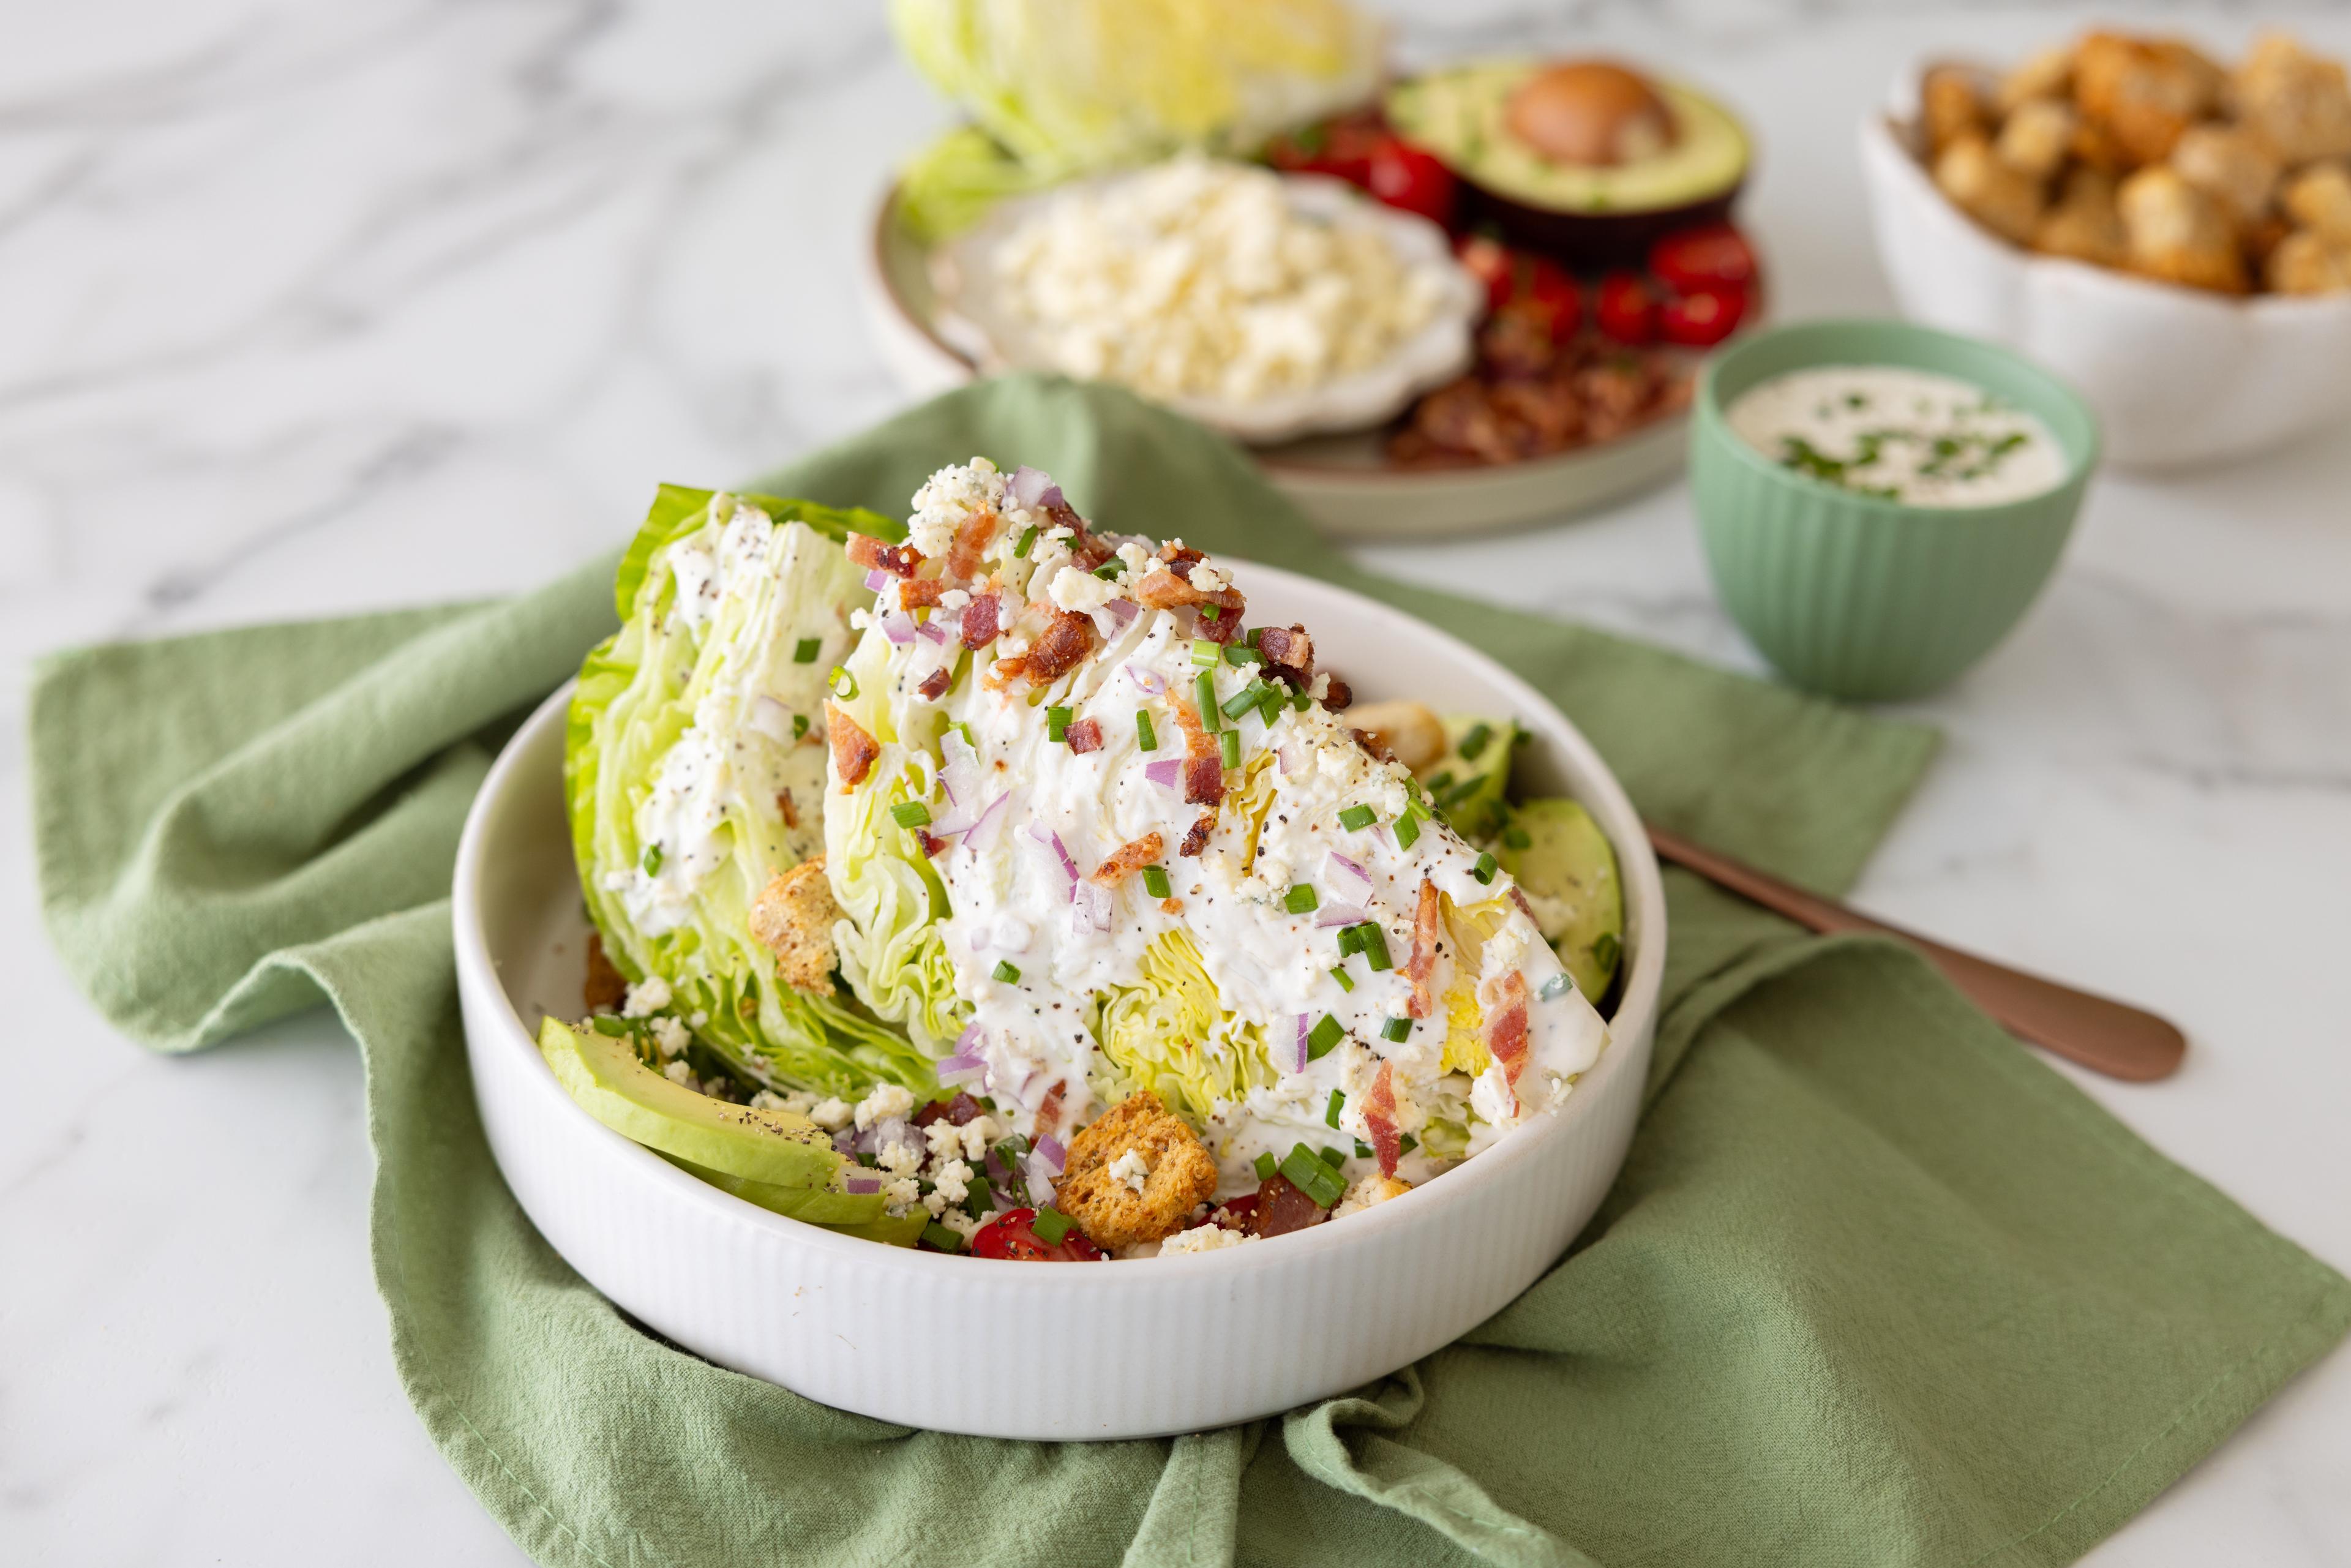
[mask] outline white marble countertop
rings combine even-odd
[[[528,585],[630,531],[655,480],[726,481],[874,419],[899,401],[858,320],[852,276],[867,207],[885,170],[944,118],[862,5],[104,1],[16,12],[0,58],[0,642],[8,672],[0,754],[0,929],[17,954],[0,1204],[0,1558],[47,1563],[509,1563],[519,1556],[440,1460],[399,1393],[365,1260],[366,1151],[357,1056],[321,1016],[186,1061],[158,1060],[117,1037],[68,987],[40,935],[30,873],[21,736],[26,660],[61,643],[490,592]],[[1951,741],[1858,895],[1914,926],[2168,1011],[2195,1040],[2187,1071],[2154,1088],[2081,1082],[2129,1125],[2335,1267],[2351,1269],[2351,431],[2190,480],[2100,481],[2059,580],[2012,642],[1957,689],[1918,707]],[[1902,61],[1954,44],[2000,58],[2078,26],[2091,12],[1755,0],[1565,5],[1427,0],[1401,14],[1407,57],[1598,42],[1711,80],[1755,122],[1763,157],[1748,204],[1788,316],[1891,308],[1867,241],[1851,132]],[[2101,1564],[2351,1564],[2351,1355],[2338,1352],[2095,1554]],[[1378,566],[1754,665],[1708,591],[1682,489],[1527,538],[1366,551]],[[2251,24],[2237,5],[2144,6],[2151,19],[2233,48]],[[2297,7],[2293,25],[2337,54],[2351,52],[2351,7]]]

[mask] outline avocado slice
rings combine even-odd
[[[931,1221],[927,1211],[918,1207],[903,1217],[894,1218],[885,1217],[860,1224],[831,1224],[821,1227],[838,1233],[893,1246],[913,1247]]]
[[[1416,775],[1437,808],[1442,811],[1457,831],[1474,842],[1485,841],[1498,831],[1507,812],[1504,798],[1510,765],[1520,731],[1516,722],[1455,715],[1442,719],[1447,743],[1445,754]]]
[[[1508,113],[1512,93],[1546,67],[1539,60],[1472,62],[1411,78],[1391,89],[1384,100],[1385,116],[1400,136],[1444,162],[1464,183],[1469,225],[1490,224],[1514,243],[1555,256],[1572,267],[1638,266],[1656,239],[1678,228],[1724,220],[1750,167],[1750,147],[1741,123],[1720,104],[1687,85],[1665,81],[1651,83],[1673,118],[1677,133],[1672,142],[1644,157],[1607,165],[1563,163],[1545,157],[1510,129]]]
[[[1519,883],[1535,912],[1539,927],[1552,944],[1578,989],[1595,1005],[1606,993],[1621,960],[1625,913],[1617,864],[1611,844],[1586,810],[1572,799],[1551,798],[1522,801],[1516,809],[1511,830],[1495,852],[1498,862]],[[1519,832],[1525,835],[1524,847],[1512,846]]]
[[[790,1186],[747,1179],[667,1152],[663,1157],[703,1181],[758,1207],[786,1217],[830,1228],[860,1227],[885,1218],[886,1201],[880,1193],[852,1194],[827,1186]]]
[[[538,1045],[559,1082],[575,1101],[603,1124],[650,1148],[744,1180],[783,1187],[820,1188],[831,1186],[844,1164],[826,1132],[806,1117],[778,1110],[759,1110],[711,1098],[671,1082],[642,1062],[630,1035],[609,1035],[590,1027],[573,1028],[550,1016],[542,1022]]]

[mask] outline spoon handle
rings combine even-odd
[[[2188,1042],[2179,1030],[2156,1014],[1983,959],[1868,916],[1845,905],[1820,897],[1712,850],[1649,825],[1646,831],[1658,855],[1816,933],[1865,932],[1892,936],[1917,949],[1979,1007],[2016,1036],[2102,1074],[2127,1081],[2150,1082],[2171,1075],[2182,1062]]]

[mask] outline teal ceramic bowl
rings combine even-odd
[[[1761,332],[1712,361],[1702,373],[1695,400],[1690,476],[1694,503],[1712,575],[1725,606],[1759,651],[1793,684],[1849,699],[1894,699],[1926,694],[1955,680],[2011,632],[2047,582],[2069,536],[2099,453],[2098,426],[2085,402],[2064,383],[2012,352],[1985,342],[1899,321],[1805,322]],[[1788,469],[1749,445],[1730,429],[1723,411],[1749,388],[1783,372],[1834,364],[1885,365],[1938,373],[1971,382],[2039,417],[2061,445],[2067,469],[2058,487],[2018,501],[1971,508],[1923,507],[1856,494]]]

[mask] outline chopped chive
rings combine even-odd
[[[1330,973],[1344,992],[1351,992],[1354,988],[1354,983],[1343,966],[1331,967]]]
[[[1303,712],[1311,706],[1311,698],[1305,689],[1297,689],[1291,693],[1290,705],[1295,711]]]
[[[1459,755],[1466,760],[1475,760],[1489,744],[1493,733],[1489,725],[1481,721],[1476,724],[1463,737],[1458,748]]]
[[[1550,977],[1538,989],[1538,999],[1552,1000],[1573,988],[1573,981],[1569,976],[1562,972]]]
[[[1199,611],[1200,618],[1213,622],[1220,620],[1223,613],[1222,608],[1215,604],[1202,605]]]
[[[646,846],[641,860],[642,869],[646,875],[656,874],[664,862],[664,852],[661,845],[657,842]]]
[[[1498,862],[1492,852],[1481,852],[1473,868],[1473,874],[1481,884],[1490,884],[1494,880],[1498,868]]]
[[[1399,1153],[1409,1154],[1417,1147],[1417,1141],[1415,1135],[1408,1133],[1402,1135],[1399,1141]]]
[[[610,1014],[598,1014],[590,1020],[594,1031],[611,1037],[622,1037],[631,1032],[631,1026],[628,1021]]]
[[[1331,1092],[1326,1107],[1325,1119],[1326,1124],[1333,1128],[1340,1127],[1340,1116],[1344,1099],[1343,1091],[1334,1088]]]
[[[1445,807],[1449,808],[1461,804],[1476,793],[1487,781],[1482,776],[1473,776],[1458,783],[1447,792],[1440,803]]]
[[[1013,552],[1014,559],[1024,559],[1028,557],[1034,543],[1039,536],[1040,528],[1039,525],[1031,525],[1026,528],[1020,537]]]
[[[994,1207],[992,1184],[987,1177],[976,1176],[970,1183],[962,1207],[967,1216],[976,1219],[984,1218]]]
[[[893,820],[900,827],[911,829],[927,826],[933,820],[926,803],[917,800],[910,800],[893,805],[890,810]]]
[[[1345,809],[1340,814],[1340,823],[1349,831],[1360,831],[1373,824],[1376,818],[1376,812],[1370,807],[1359,804]]]
[[[1147,894],[1154,899],[1165,899],[1171,896],[1172,888],[1169,877],[1164,867],[1155,864],[1144,867],[1142,873],[1143,883]]]
[[[1190,645],[1190,662],[1196,668],[1204,669],[1212,668],[1217,664],[1220,654],[1219,645],[1207,639],[1195,639]]]
[[[1331,1051],[1344,1035],[1344,1030],[1332,1015],[1325,1014],[1320,1021],[1312,1027],[1308,1036],[1308,1061],[1318,1060]]]
[[[854,700],[859,694],[859,686],[854,675],[842,666],[836,664],[831,669],[828,677],[828,685],[834,695],[842,700]]]
[[[925,1225],[920,1238],[924,1242],[942,1251],[955,1252],[962,1250],[963,1239],[956,1231],[935,1220]]]
[[[1076,1220],[1049,1205],[1038,1207],[1030,1228],[1039,1239],[1048,1246],[1058,1246],[1076,1225]]]
[[[1415,1025],[1410,1018],[1391,1018],[1382,1028],[1382,1037],[1390,1042],[1404,1042],[1410,1038]]]
[[[998,960],[993,967],[992,976],[998,981],[1008,984],[1017,984],[1020,978],[1020,972],[1019,968],[1008,961]]]
[[[1260,639],[1263,627],[1249,628],[1244,640],[1247,645],[1253,650],[1260,647]]]
[[[1228,718],[1238,718],[1259,703],[1258,684],[1250,683],[1221,705],[1219,711]]]
[[[1363,952],[1365,925],[1362,923],[1343,927],[1338,934],[1338,947],[1342,956]]]
[[[1345,1190],[1344,1178],[1327,1166],[1315,1151],[1301,1143],[1296,1145],[1279,1164],[1279,1173],[1323,1208],[1332,1207],[1339,1202]]]
[[[1408,811],[1393,824],[1393,831],[1399,848],[1408,850],[1416,843],[1419,833],[1416,816],[1414,812]]]
[[[1154,725],[1147,711],[1139,708],[1135,714],[1135,725],[1138,749],[1143,752],[1151,752],[1157,749],[1157,740]]]
[[[1278,719],[1283,706],[1283,697],[1280,688],[1270,685],[1260,685],[1258,709],[1262,722],[1270,728]]]
[[[1362,950],[1369,968],[1375,972],[1388,971],[1394,967],[1385,941],[1384,929],[1375,923],[1366,922],[1362,925]]]
[[[810,719],[806,714],[796,714],[793,718],[792,731],[795,740],[804,737],[810,727]]]
[[[1122,575],[1125,569],[1125,562],[1114,560],[1095,569],[1092,574],[1099,579],[1114,581]]]
[[[1065,742],[1067,729],[1073,716],[1073,710],[1067,706],[1056,705],[1048,706],[1046,713],[1049,740],[1055,743]]]
[[[1221,727],[1215,691],[1213,672],[1203,670],[1196,679],[1196,694],[1201,726],[1206,730],[1213,734]]]
[[[1278,1172],[1279,1163],[1270,1151],[1259,1154],[1254,1163],[1254,1167],[1261,1182],[1270,1179]]]
[[[1318,1157],[1324,1164],[1334,1171],[1343,1169],[1346,1155],[1343,1150],[1327,1146],[1317,1151]],[[1334,1095],[1339,1092],[1334,1090]]]
[[[820,649],[821,638],[810,637],[799,640],[796,643],[793,657],[795,664],[810,664],[815,661]]]
[[[1531,847],[1531,838],[1529,832],[1521,827],[1513,826],[1504,831],[1502,838],[1505,846],[1517,851],[1523,851]]]
[[[1222,763],[1225,768],[1232,768],[1240,767],[1240,737],[1238,730],[1225,729],[1218,736]]]
[[[1314,911],[1319,905],[1319,897],[1311,884],[1302,883],[1290,885],[1285,896],[1285,907],[1290,914],[1303,914]]]
[[[1428,779],[1426,788],[1432,798],[1450,788],[1454,781],[1453,776],[1449,770],[1442,770]]]
[[[1225,662],[1235,666],[1246,666],[1262,662],[1263,655],[1253,643],[1234,643],[1222,648],[1222,656]]]

